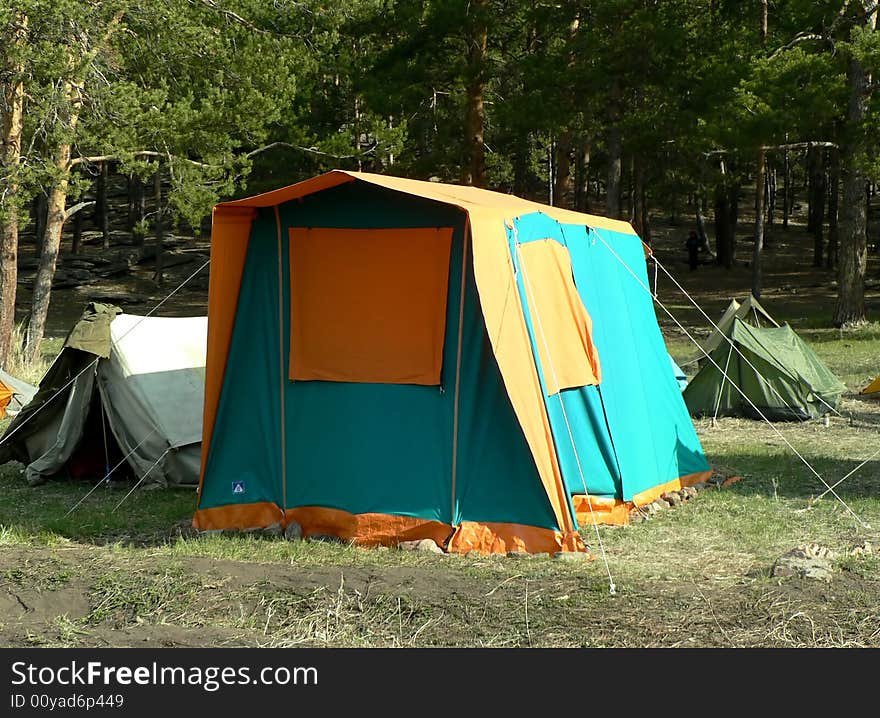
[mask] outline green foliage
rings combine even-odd
[[[64,175],[51,160],[58,143],[72,141],[75,157],[114,156],[119,172],[151,177],[158,161],[171,180],[170,211],[180,219],[195,225],[218,199],[253,189],[265,189],[338,167],[456,181],[468,146],[463,127],[468,84],[478,72],[485,82],[485,138],[490,186],[546,200],[560,141],[589,150],[592,176],[603,176],[608,130],[618,128],[623,137],[625,175],[634,157],[646,168],[649,202],[673,207],[683,195],[750,175],[757,146],[838,138],[846,121],[848,59],[878,71],[880,39],[857,14],[862,3],[839,0],[772,0],[766,38],[761,39],[761,0],[594,0],[576,3],[512,0],[351,0],[331,4],[310,0],[226,0],[221,3],[115,0],[100,3],[24,0],[17,4],[28,17],[27,43],[12,43],[13,9],[0,8],[0,35],[8,58],[23,60],[27,99],[21,202]],[[872,150],[864,160],[870,172],[880,174],[876,150],[880,110],[875,92],[866,129]],[[476,20],[487,23],[488,41],[484,65],[474,66],[469,53]],[[72,177],[71,195],[76,198],[93,180],[95,168],[87,162]],[[83,91],[70,97],[70,83]]]
[[[308,65],[309,49],[304,31],[311,21],[310,3],[275,3],[273,7],[249,0],[217,5],[158,0],[147,5],[129,0],[97,3],[26,1],[21,6],[28,19],[27,40],[18,50],[23,54],[23,79],[27,96],[25,138],[23,145],[22,202],[41,188],[67,178],[69,171],[52,160],[60,144],[72,144],[74,157],[113,156],[121,172],[146,176],[156,171],[157,160],[171,177],[170,209],[192,224],[200,220],[220,197],[228,196],[241,184],[251,165],[244,155],[269,137],[269,127],[280,120],[297,89],[296,74]],[[89,184],[88,161],[84,178],[74,173],[70,193],[74,198]],[[9,32],[9,11],[0,16],[0,26]]]

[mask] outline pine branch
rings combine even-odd
[[[218,12],[228,19],[249,29],[262,34],[272,34],[270,32],[256,26],[251,22],[232,11],[220,7],[215,0],[197,0],[200,4],[216,12]]]
[[[251,151],[244,156],[248,159],[266,151],[276,148],[284,148],[296,150],[330,158],[338,160],[355,159],[367,156],[373,154],[380,144],[377,142],[367,149],[362,152],[346,155],[337,155],[319,150],[314,147],[305,147],[285,142],[277,141]]]
[[[812,41],[833,43],[830,37],[824,35],[813,33],[798,33],[792,40],[785,45],[778,48],[769,56],[771,60],[781,53],[794,47],[802,43]]]
[[[223,16],[228,20],[259,34],[280,37],[303,39],[301,35],[293,35],[275,30],[268,30],[257,26],[251,21],[232,11],[222,7],[214,0],[189,0],[190,4],[199,4]]]
[[[782,151],[814,148],[839,148],[838,143],[827,141],[804,141],[806,142],[780,144],[778,145],[764,145],[753,148],[721,149],[712,150],[703,154],[707,157],[716,156],[724,156],[741,152],[749,152],[762,151],[766,152],[777,151]]]
[[[191,159],[154,151],[148,151],[145,150],[132,153],[133,157],[165,157],[188,163],[195,166],[207,169],[217,168],[218,166],[200,162]],[[122,158],[117,155],[98,155],[96,156],[83,156],[71,159],[68,167],[72,167],[83,164],[92,164],[106,162],[118,161]]]
[[[65,211],[64,216],[64,220],[65,222],[71,217],[78,212],[84,209],[94,206],[97,203],[94,200],[90,201],[84,201],[72,206]]]

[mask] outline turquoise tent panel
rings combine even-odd
[[[599,389],[593,386],[564,389],[559,395],[547,398],[547,406],[561,467],[569,492],[573,495],[586,493],[599,497],[619,497],[621,493],[621,483],[618,463],[606,420]],[[574,441],[569,435],[569,427]]]
[[[686,389],[688,382],[687,376],[671,355],[669,357],[672,371],[679,388],[682,392]]]
[[[455,208],[355,181],[279,207],[282,226],[284,359],[289,355],[288,232],[290,226],[366,228],[454,226],[441,387],[288,380],[284,369],[285,402],[286,506],[322,506],[357,513],[378,512],[445,521],[467,519],[524,523],[555,528],[555,521],[521,430],[513,414],[493,355],[480,350],[487,339],[470,272],[467,279],[459,418],[459,452],[455,507],[451,495],[453,417],[463,242],[463,214]],[[256,476],[280,476],[278,306],[278,249],[274,210],[268,209],[254,223],[224,383],[209,459],[213,487],[231,484],[250,466]],[[255,440],[251,419],[260,415],[265,405],[275,407],[275,413],[264,420],[273,425],[262,443]],[[202,507],[238,503],[240,498],[215,491],[203,496]],[[259,500],[283,501],[284,492],[279,482],[266,481]]]
[[[583,493],[583,485],[575,458],[581,462],[590,494],[631,500],[634,495],[685,475],[709,469],[677,385],[647,290],[648,281],[641,239],[635,236],[602,230],[601,236],[582,226],[562,225],[540,212],[519,217],[508,235],[515,264],[519,270],[515,244],[551,238],[569,248],[575,283],[593,322],[593,332],[602,367],[601,386],[569,389],[554,397],[545,396],[552,429],[566,484],[572,493]],[[537,345],[532,319],[524,306],[535,354]],[[524,296],[523,271],[518,272],[520,294]],[[576,458],[568,431],[575,435]],[[564,416],[559,397],[564,401]]]
[[[541,362],[535,360],[563,479],[570,495],[583,494],[586,488],[591,495],[606,497],[619,497],[622,490],[618,464],[599,393],[596,387],[569,388],[554,396],[548,396]],[[526,243],[550,237],[564,244],[559,224],[545,215],[535,213],[515,221],[513,230],[508,229],[511,257],[515,268],[521,304],[532,346],[533,356],[538,357],[538,317],[533,317],[525,299],[528,295],[527,275],[522,269],[515,242]]]
[[[628,500],[641,492],[686,475],[708,470],[708,464],[669,363],[669,357],[657,321],[650,293],[643,245],[638,236],[565,224],[562,229],[572,260],[575,283],[593,322],[594,340],[599,353],[602,370],[601,394],[623,481],[623,499]]]

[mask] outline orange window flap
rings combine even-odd
[[[290,228],[291,342],[289,377],[295,380],[440,385],[445,330],[452,228],[376,229]]]
[[[554,240],[544,239],[519,246],[525,289],[540,359],[548,394],[552,395],[563,389],[598,384],[602,380],[598,353],[592,339],[592,321],[578,293],[574,282],[570,259],[566,248]]]

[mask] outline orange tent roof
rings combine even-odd
[[[355,180],[359,180],[389,189],[460,207],[465,210],[487,210],[504,219],[533,212],[541,212],[564,224],[577,224],[629,234],[636,234],[628,222],[563,209],[520,198],[516,196],[469,186],[455,185],[353,171],[335,170],[295,184],[248,198],[221,203],[217,208],[262,208],[275,206],[288,201],[313,194]]]

